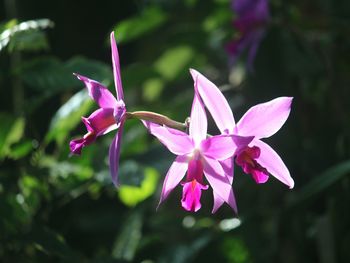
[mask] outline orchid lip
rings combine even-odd
[[[246,174],[250,174],[252,175],[254,180],[259,184],[267,182],[268,178],[269,178],[269,174],[266,168],[260,165],[257,160],[259,158],[260,154],[260,148],[256,146],[251,147],[247,146],[246,147],[240,150],[237,155],[236,159],[236,163],[243,168],[243,170]]]

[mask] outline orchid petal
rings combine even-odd
[[[228,180],[230,184],[231,185],[232,185],[234,176],[234,163],[233,158],[229,158],[223,161],[220,161],[220,163],[224,171],[224,173]],[[225,201],[219,196],[214,192],[213,191],[214,203],[212,211],[213,214],[223,205]]]
[[[201,145],[202,153],[206,156],[221,161],[229,158],[233,156],[237,148],[237,147],[233,140],[231,136],[214,136],[206,139],[207,140],[202,141]]]
[[[191,74],[195,82],[195,88],[198,92],[205,105],[208,109],[212,116],[221,133],[231,133],[235,125],[235,121],[232,112],[228,103],[226,99],[219,89],[215,85],[199,72],[193,69],[190,69]]]
[[[87,118],[83,118],[83,121],[89,131],[94,131],[97,137],[98,136],[103,135],[117,128],[118,128],[118,126],[116,122],[113,114],[114,110],[111,108],[100,108],[95,111]]]
[[[195,93],[194,98],[192,106],[190,121],[189,128],[189,133],[190,137],[192,137],[195,144],[197,147],[201,142],[201,141],[205,139],[207,135],[207,119],[204,107],[201,100],[200,99],[196,92]]]
[[[120,100],[124,100],[124,96],[123,91],[121,77],[120,68],[119,55],[115,39],[114,34],[114,32],[113,31],[110,35],[111,47],[112,55],[112,59],[113,69],[114,79],[116,90],[117,99]]]
[[[289,115],[291,109],[292,97],[280,97],[270,101],[254,106],[247,111],[238,123],[236,128],[239,135],[246,136],[255,136],[257,139],[269,137],[276,133],[283,125],[287,119]]]
[[[113,182],[116,187],[120,186],[119,185],[118,178],[119,162],[121,143],[122,135],[124,126],[124,122],[123,121],[120,125],[119,129],[110,146],[109,151],[109,166],[112,179]]]
[[[228,136],[226,135],[220,135],[216,136],[213,136],[201,142],[201,148],[204,155],[217,160],[221,161],[229,158],[233,156],[237,149],[246,146],[253,140],[253,136],[246,137],[233,135]]]
[[[187,170],[188,166],[188,161],[186,156],[182,155],[183,156],[177,156],[177,157],[169,169],[166,176],[164,181],[160,200],[158,206],[167,198],[170,193],[180,182],[184,176]]]
[[[143,121],[143,123],[152,135],[153,135],[158,138],[160,142],[164,144],[171,152],[177,155],[182,155],[190,153],[193,149],[193,144],[191,138],[185,133],[157,124],[147,121]]]
[[[81,138],[77,139],[71,140],[69,144],[71,153],[73,154],[80,155],[81,153],[82,148],[85,146],[86,140],[84,138]]]
[[[267,144],[260,140],[254,140],[251,144],[260,148],[260,156],[256,159],[259,164],[267,169],[268,172],[280,181],[288,186],[289,186],[290,189],[294,187],[294,181],[291,176],[288,169],[284,163],[279,155]]]
[[[204,173],[215,194],[222,199],[231,206],[231,207],[237,214],[237,206],[232,187],[229,181],[225,175],[223,170],[219,162],[216,160],[209,158],[205,158],[204,169]],[[215,205],[214,203],[214,207],[215,209]]]
[[[217,211],[225,202],[214,190],[213,193],[213,201],[214,199],[213,203],[212,214],[216,213]]]
[[[88,93],[91,98],[96,101],[97,104],[102,108],[113,108],[115,105],[117,101],[111,92],[104,86],[100,83],[94,80],[88,78],[84,76],[77,74],[75,74],[76,77],[83,82],[88,90]]]

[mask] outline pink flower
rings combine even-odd
[[[234,64],[239,56],[244,52],[247,51],[247,66],[250,71],[253,71],[253,65],[256,54],[261,41],[265,34],[267,24],[269,20],[270,14],[269,16],[268,0],[234,0],[232,3],[232,7],[238,17],[233,21],[233,25],[239,33],[239,37],[231,42],[227,45],[227,50],[231,56],[231,59]]]
[[[109,165],[113,183],[117,186],[118,184],[118,176],[119,160],[121,140],[125,118],[126,109],[125,105],[122,85],[120,71],[119,56],[117,47],[114,36],[114,32],[113,31],[110,36],[111,44],[113,70],[115,87],[116,87],[116,99],[107,88],[100,83],[75,73],[76,77],[83,82],[88,90],[89,96],[101,107],[91,114],[88,118],[82,117],[82,120],[87,129],[87,133],[82,138],[73,140],[70,143],[70,149],[72,153],[80,155],[82,148],[94,142],[96,138],[118,128],[117,133],[110,146],[109,153]]]
[[[288,169],[280,157],[268,144],[264,143],[261,139],[270,137],[280,129],[288,118],[291,109],[292,97],[280,97],[265,103],[254,106],[247,111],[237,124],[236,124],[231,110],[227,101],[221,92],[215,85],[199,72],[192,69],[191,72],[193,78],[197,83],[196,87],[197,91],[213,118],[222,134],[231,134],[241,136],[252,136],[255,138],[249,144],[239,147],[235,153],[237,165],[241,166],[246,174],[251,174],[254,179],[257,183],[265,183],[268,179],[270,174],[291,188],[294,188],[294,182],[290,174]],[[223,165],[228,165],[227,174],[228,179],[232,184],[233,178],[233,165],[232,160],[224,160]],[[223,202],[218,195],[215,209],[219,208]]]
[[[231,136],[225,135],[214,136],[207,138],[207,120],[203,104],[196,93],[193,102],[189,127],[189,134],[150,122],[144,121],[145,125],[151,133],[155,136],[173,153],[177,155],[165,178],[161,195],[160,204],[167,198],[170,193],[181,181],[187,172],[186,180],[181,184],[183,187],[182,206],[185,210],[195,212],[199,210],[201,206],[200,200],[201,196],[201,191],[208,189],[208,185],[205,184],[204,177],[212,188],[214,193],[231,206],[234,211],[237,211],[236,203],[231,185],[225,174],[222,167],[219,162],[232,157],[238,146],[242,145],[246,145],[254,138],[250,137]]]

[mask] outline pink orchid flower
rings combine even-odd
[[[87,133],[82,138],[73,140],[70,143],[70,149],[72,153],[80,155],[82,148],[94,142],[96,138],[118,128],[117,133],[110,146],[109,153],[109,165],[113,183],[117,186],[118,184],[118,176],[119,160],[121,140],[126,113],[120,70],[119,57],[118,51],[114,36],[114,32],[112,32],[110,36],[114,79],[116,90],[116,99],[107,88],[100,83],[75,73],[76,77],[83,82],[88,90],[89,96],[101,107],[91,114],[88,118],[82,117],[82,120],[87,129]]]
[[[232,3],[232,7],[238,17],[233,21],[233,25],[239,33],[240,37],[232,41],[227,45],[227,49],[231,57],[232,63],[235,64],[239,56],[245,51],[247,51],[247,67],[252,73],[253,69],[253,65],[260,43],[263,38],[265,34],[267,25],[270,18],[269,11],[268,0],[234,0]]]
[[[251,174],[256,183],[265,183],[268,179],[270,174],[286,185],[290,188],[294,188],[294,182],[290,174],[288,169],[280,157],[268,144],[264,143],[261,139],[270,137],[280,129],[288,118],[291,109],[292,97],[280,97],[265,103],[259,104],[254,106],[247,111],[236,125],[232,112],[226,99],[219,89],[210,81],[198,71],[191,69],[192,76],[197,82],[196,88],[198,93],[209,111],[222,134],[232,134],[240,136],[254,136],[254,139],[248,144],[238,148],[235,154],[236,158],[235,160],[237,165],[241,166],[246,174]],[[223,167],[226,167],[225,172],[231,184],[233,180],[233,165],[232,158],[222,162]],[[220,196],[214,196],[216,199],[214,210],[215,211],[223,204],[224,200],[220,200]]]
[[[188,171],[185,181],[180,184],[183,186],[182,206],[185,210],[194,212],[198,211],[201,207],[200,199],[202,190],[207,190],[208,188],[204,181],[203,174],[215,193],[236,212],[237,210],[236,203],[231,185],[222,168],[219,161],[232,157],[237,148],[237,145],[245,145],[253,139],[252,137],[229,136],[225,135],[214,136],[207,138],[207,120],[203,104],[197,94],[195,94],[192,107],[189,128],[189,134],[184,132],[163,126],[150,122],[144,121],[144,123],[152,135],[156,136],[171,152],[177,155],[166,176],[164,182],[159,205],[167,198],[170,193],[180,182]]]

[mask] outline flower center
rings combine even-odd
[[[250,147],[246,146],[248,147],[243,148],[238,154],[236,158],[236,164],[242,167],[243,171],[247,174],[251,174],[253,177],[257,184],[264,183],[267,181],[269,177],[267,169],[263,167],[258,163],[256,159],[258,159],[260,155],[260,148],[256,146]]]
[[[119,125],[119,124],[124,116],[125,116],[126,110],[125,104],[123,100],[118,100],[120,101],[117,101],[116,107],[114,109],[113,115],[117,124]]]

